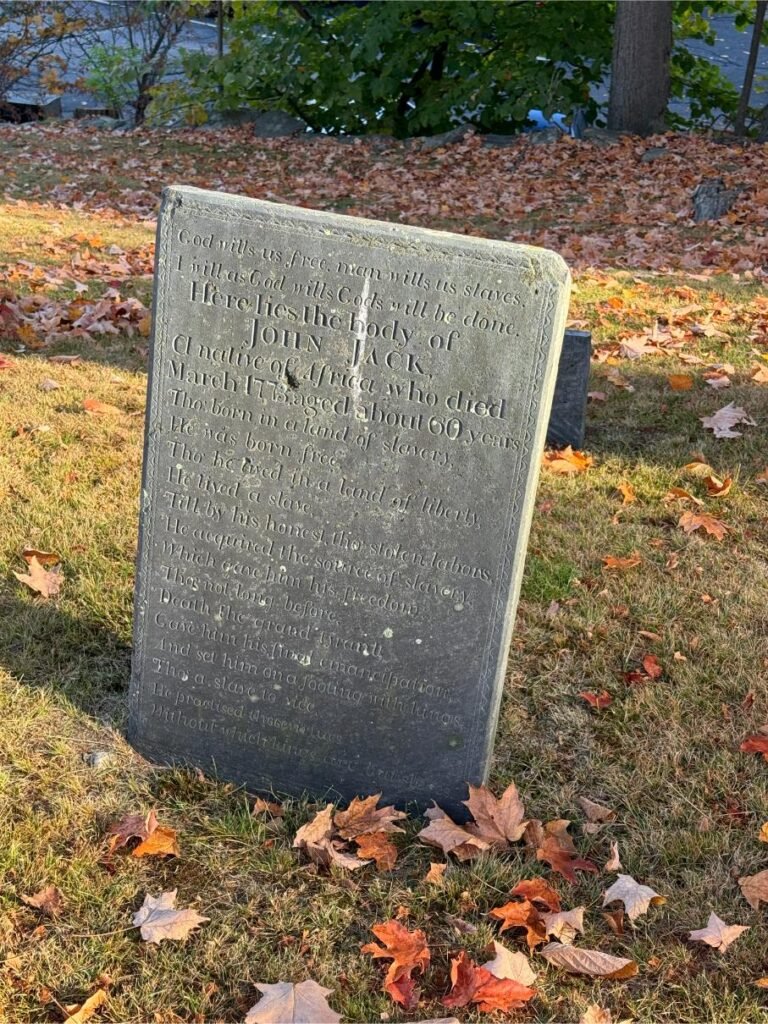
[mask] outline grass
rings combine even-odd
[[[576,478],[542,475],[500,723],[492,786],[517,782],[530,814],[545,819],[571,817],[579,851],[601,863],[616,839],[625,870],[668,898],[617,939],[599,914],[610,875],[559,884],[566,906],[587,906],[585,945],[638,959],[640,974],[629,982],[595,982],[558,973],[536,958],[538,998],[516,1016],[527,1021],[576,1021],[592,1001],[611,1009],[615,1020],[749,1023],[764,1017],[767,998],[754,982],[765,973],[766,919],[742,900],[736,879],[765,868],[768,852],[756,836],[768,813],[768,775],[762,759],[738,752],[739,742],[768,718],[764,681],[768,658],[766,489],[754,480],[768,462],[764,441],[768,388],[749,381],[750,368],[766,349],[756,325],[765,291],[747,280],[584,270],[577,275],[571,315],[591,328],[606,361],[595,364],[591,388],[608,396],[590,405],[588,444],[595,466]],[[149,766],[123,742],[146,377],[139,338],[108,335],[62,341],[45,350],[12,355],[13,368],[0,371],[0,868],[0,1019],[26,1023],[63,1021],[66,1007],[104,986],[110,998],[99,1019],[114,1021],[239,1021],[257,998],[256,983],[311,978],[333,990],[330,1003],[350,1021],[404,1021],[445,1015],[436,999],[427,999],[409,1019],[380,991],[381,971],[359,951],[373,923],[395,917],[426,931],[434,952],[429,992],[447,991],[449,953],[465,947],[478,961],[495,933],[486,912],[505,901],[515,882],[542,869],[520,853],[449,866],[442,889],[421,881],[437,852],[413,840],[420,823],[411,822],[395,872],[325,875],[300,862],[291,847],[293,833],[313,812],[305,802],[288,802],[284,819],[271,824],[252,816],[245,792],[195,773]],[[117,181],[117,211],[8,204],[0,210],[0,264],[7,279],[19,259],[62,267],[66,240],[81,233],[138,252],[152,236],[143,210],[133,217],[118,205],[135,180]],[[690,304],[721,333],[687,340],[684,350],[705,362],[686,366],[673,357],[617,358],[610,347],[620,333],[670,320]],[[180,834],[182,857],[165,861],[119,855],[105,864],[105,830],[122,813],[152,807]],[[129,924],[145,895],[172,889],[210,920],[185,944],[144,945]],[[60,600],[41,602],[15,581],[24,545],[60,553],[66,582]],[[44,194],[65,178],[51,159],[42,172],[37,137],[20,132],[0,137],[0,150],[14,157],[15,182]],[[731,530],[722,542],[678,529],[681,506],[663,500],[672,485],[692,489]],[[688,930],[703,927],[710,912],[751,927],[725,955],[686,941]],[[733,440],[716,440],[699,420],[730,401],[744,405],[758,423]],[[124,167],[140,152],[128,138],[94,136],[92,158],[140,179],[143,168]],[[697,452],[735,483],[726,499],[705,498],[703,485],[682,470]],[[45,919],[21,900],[45,884],[58,885],[66,903],[59,919]],[[585,835],[579,795],[606,803],[618,811],[617,822]],[[664,667],[660,681],[637,686],[623,680],[651,652]],[[702,379],[707,363],[733,363],[732,388],[716,393]],[[625,572],[604,572],[601,558],[638,552],[643,562]],[[611,692],[612,706],[595,713],[577,696],[581,690]],[[237,166],[249,156],[234,134],[218,158]],[[120,408],[119,415],[90,416],[81,405],[90,396]],[[691,391],[671,392],[666,374],[685,372],[695,379]],[[61,164],[77,152],[76,142],[53,134],[45,145],[61,148]],[[148,135],[153,160],[166,159],[174,140]],[[80,352],[81,363],[56,366],[46,358],[55,351]],[[148,302],[148,282],[137,276],[120,285]],[[477,932],[457,936],[450,915],[476,923]],[[616,487],[628,479],[638,501],[624,507]],[[635,391],[617,389],[607,376],[617,368]],[[193,153],[203,173],[214,173],[211,153]],[[94,297],[109,279],[106,273],[88,284]],[[101,163],[93,187],[107,188],[108,176]],[[42,392],[40,382],[53,377],[59,389]],[[94,751],[109,753],[98,767],[91,766]],[[482,1015],[460,1010],[462,1021],[480,1020]]]

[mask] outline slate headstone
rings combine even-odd
[[[569,274],[561,258],[545,250],[317,212],[188,188],[167,189],[160,213],[135,619],[130,738],[139,750],[160,762],[189,762],[254,789],[345,798],[382,791],[386,801],[458,805],[468,781],[481,782],[488,769],[568,298]]]
[[[559,447],[571,446],[578,449],[584,444],[591,355],[591,332],[568,329],[565,334],[559,362],[554,395],[546,439],[548,445]]]

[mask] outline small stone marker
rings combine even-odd
[[[559,447],[571,446],[578,449],[584,444],[591,355],[591,332],[569,329],[565,333],[558,369],[555,388],[546,440],[548,445]]]
[[[559,256],[544,250],[304,210],[190,188],[167,189],[160,216],[135,622],[130,738],[140,751],[161,762],[186,761],[255,789],[345,798],[382,791],[386,801],[438,801],[453,808],[488,770],[568,297],[569,273]]]

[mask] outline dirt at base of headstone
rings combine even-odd
[[[711,220],[716,220],[724,216],[731,208],[742,191],[741,187],[726,189],[724,180],[720,177],[703,179],[692,193],[692,198],[694,210],[693,218],[696,223]]]

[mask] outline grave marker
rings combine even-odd
[[[160,217],[135,619],[130,738],[137,748],[158,762],[187,761],[255,789],[344,797],[381,791],[386,801],[458,804],[468,781],[482,781],[490,758],[536,483],[563,333],[570,277],[560,257],[543,250],[304,210],[188,188],[167,189]]]

